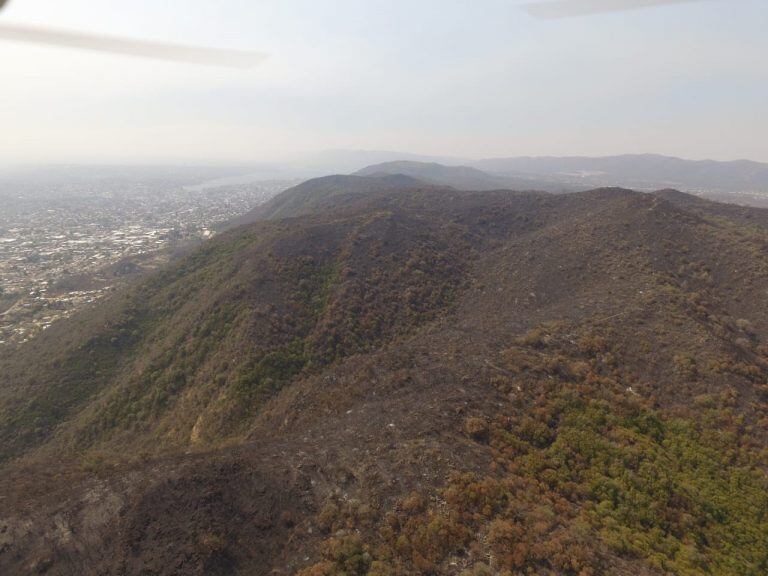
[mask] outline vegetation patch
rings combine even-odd
[[[465,434],[481,443],[489,442],[494,458],[493,472],[456,475],[438,492],[412,494],[383,515],[362,546],[376,562],[378,573],[405,574],[455,573],[458,566],[467,573],[584,575],[613,573],[617,557],[644,573],[759,575],[768,572],[768,482],[761,462],[751,453],[739,449],[744,434],[739,419],[730,417],[720,409],[703,408],[698,419],[664,416],[630,391],[613,366],[621,362],[609,356],[608,339],[592,332],[578,338],[553,335],[551,325],[521,339],[503,355],[504,375],[495,379],[500,391],[513,394],[512,406],[496,414],[490,423],[475,417],[464,421]],[[338,564],[325,563],[321,574],[338,575],[346,573]]]

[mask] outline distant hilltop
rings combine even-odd
[[[509,189],[566,192],[616,186],[646,191],[673,188],[701,195],[715,196],[722,200],[735,201],[721,194],[740,194],[745,202],[751,203],[750,196],[768,195],[768,164],[749,160],[722,161],[708,160],[691,160],[655,154],[633,154],[598,157],[576,156],[531,156],[473,159],[454,157],[433,157],[401,152],[346,151],[338,150],[318,153],[285,162],[314,175],[351,173],[362,176],[402,174],[427,182],[467,190]]]
[[[518,176],[552,178],[569,184],[580,183],[587,187],[618,185],[642,189],[657,189],[667,187],[681,188],[687,190],[733,192],[768,192],[768,164],[744,160],[725,162],[709,160],[694,161],[660,155],[645,154],[641,155],[625,155],[593,158],[587,157],[524,157],[491,159],[475,162],[472,166],[491,173]]]
[[[597,187],[623,187],[646,191],[673,188],[719,200],[768,207],[768,164],[745,160],[726,162],[708,160],[696,161],[658,155],[647,154],[603,157],[522,157],[490,159],[465,162],[459,165],[404,160],[390,161],[366,167],[355,173],[361,176],[374,176],[403,174],[432,184],[450,186],[457,189],[478,191],[500,189],[548,191],[558,193],[588,190]]]

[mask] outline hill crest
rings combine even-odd
[[[329,195],[302,215],[264,220],[224,233],[165,271],[48,331],[26,348],[0,354],[0,445],[3,451],[0,570],[10,574],[51,569],[67,574],[203,573],[402,574],[513,571],[650,575],[701,569],[737,574],[765,565],[768,417],[764,401],[768,376],[768,226],[762,212],[731,208],[671,192],[645,194],[623,189],[602,189],[566,195],[503,191],[469,192],[426,185],[382,188],[375,178],[335,177],[319,183]]]

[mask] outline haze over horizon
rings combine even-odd
[[[0,97],[0,163],[92,163],[255,162],[312,149],[407,150],[427,155],[477,158],[530,155],[600,155],[655,153],[695,159],[768,161],[764,104],[768,97],[768,39],[764,33],[768,4],[759,0],[694,2],[634,11],[560,20],[539,20],[525,13],[520,2],[489,0],[481,8],[467,0],[357,3],[352,1],[268,0],[256,4],[238,0],[157,4],[146,0],[131,3],[129,10],[116,2],[14,0],[0,16],[0,22],[39,25],[154,40],[268,52],[269,61],[253,70],[233,71],[0,41],[2,93]]]
[[[84,169],[88,168],[167,169],[200,169],[209,168],[227,174],[231,171],[253,173],[261,171],[287,170],[293,177],[305,170],[307,178],[333,173],[345,174],[380,164],[406,162],[444,166],[468,167],[498,160],[548,160],[574,160],[583,159],[587,161],[624,158],[631,159],[654,158],[676,160],[690,163],[715,162],[721,165],[744,162],[768,165],[768,162],[746,157],[721,158],[705,157],[691,157],[669,154],[659,154],[653,151],[597,154],[505,154],[501,153],[488,156],[467,156],[445,155],[396,150],[338,149],[301,150],[289,152],[283,151],[267,151],[252,159],[191,157],[132,157],[98,158],[91,160],[81,158],[8,161],[0,157],[0,174],[16,173],[30,175],[40,170],[66,168]]]

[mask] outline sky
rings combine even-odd
[[[624,12],[556,20],[535,19],[515,0],[214,0],[11,0],[0,16],[2,23],[30,24],[181,43],[263,51],[270,55],[262,65],[250,70],[223,69],[0,41],[0,163],[78,162],[83,163],[253,162],[322,149],[398,150],[424,154],[473,158],[527,155],[603,155],[627,153],[658,153],[696,159],[750,159],[768,162],[768,3],[764,0],[710,0]]]

